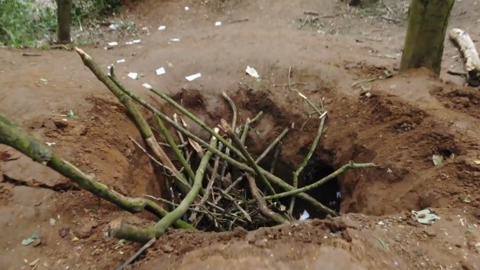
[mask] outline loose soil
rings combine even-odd
[[[224,90],[238,106],[240,123],[262,111],[265,115],[250,133],[247,144],[251,153],[258,154],[288,126],[290,130],[282,141],[284,148],[276,174],[287,180],[303,159],[316,133],[319,121],[313,117],[307,121],[309,110],[295,89],[329,112],[320,144],[307,170],[313,177],[301,177],[301,186],[317,180],[323,170],[337,169],[348,161],[377,163],[377,168],[347,171],[328,186],[322,186],[308,193],[325,203],[331,201],[337,188],[342,192],[341,217],[313,219],[322,215],[298,200],[296,214],[308,210],[312,219],[294,224],[249,231],[237,227],[231,232],[193,232],[171,229],[128,269],[480,269],[480,231],[478,226],[480,199],[478,195],[480,121],[477,108],[480,98],[477,90],[462,86],[464,79],[446,74],[446,69],[462,70],[462,63],[455,48],[446,41],[442,78],[436,79],[423,69],[385,79],[385,72],[394,72],[398,66],[405,31],[406,1],[382,1],[359,8],[349,8],[345,2],[304,0],[210,1],[144,1],[129,1],[123,14],[149,29],[140,44],[119,46],[105,52],[104,47],[84,46],[84,50],[105,68],[119,59],[127,61],[116,65],[116,72],[129,89],[169,115],[176,111],[141,86],[146,82],[166,92],[211,126],[217,125],[221,118],[232,119],[231,110],[220,94]],[[155,175],[148,158],[128,137],[140,140],[140,135],[120,104],[83,64],[75,52],[41,51],[41,57],[22,57],[23,51],[2,49],[0,59],[1,86],[0,101],[1,111],[82,170],[120,193],[133,197],[162,195],[161,182]],[[148,213],[130,214],[80,189],[62,176],[7,147],[0,146],[0,249],[0,269],[28,269],[38,259],[37,269],[115,269],[138,250],[138,245],[104,237],[103,230],[112,219],[123,218],[131,223],[147,225],[157,219]],[[475,23],[480,6],[458,0],[449,26],[465,29],[475,40],[479,33]],[[442,219],[429,226],[421,225],[411,218],[411,211],[432,208]],[[262,77],[259,81],[245,74],[246,66],[254,67]],[[303,22],[307,17],[303,11],[320,11],[318,20]],[[22,246],[21,242],[36,232],[41,237],[29,246]],[[207,134],[188,121],[191,129],[201,137],[209,139]],[[444,156],[443,165],[433,166],[432,155]],[[144,74],[138,81],[127,78],[128,71]],[[199,72],[203,77],[190,82],[183,78]],[[355,88],[354,82],[383,77]],[[163,66],[167,73],[157,77],[154,70]],[[61,120],[72,109],[78,117]],[[159,24],[168,26],[164,31],[157,31]]]

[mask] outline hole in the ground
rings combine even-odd
[[[306,192],[309,195],[324,205],[339,213],[342,199],[340,192],[340,187],[337,177],[315,188]],[[329,175],[335,171],[334,167],[322,161],[316,157],[312,157],[310,162],[299,176],[299,187],[301,187],[312,184]],[[325,218],[326,214],[312,206],[311,204],[300,199],[296,199],[295,206],[293,213],[294,217],[298,219],[302,215],[305,210],[309,213],[310,218]],[[290,167],[284,161],[279,161],[275,169],[275,173],[274,174],[291,184],[293,179],[293,173],[297,168]],[[267,159],[260,164],[263,169],[270,170],[271,160]],[[288,208],[291,198],[287,197],[280,200],[281,203]],[[279,192],[283,192],[283,190],[279,190]]]
[[[338,213],[340,210],[342,200],[340,190],[340,186],[336,177],[319,186],[306,192],[309,195],[324,205],[330,208]],[[333,167],[319,160],[315,160],[306,167],[299,178],[299,186],[304,186],[312,184],[336,171]],[[297,199],[294,211],[295,218],[299,218],[305,210],[309,213],[310,218],[325,218],[326,214],[312,206],[310,203]],[[288,204],[291,198],[288,198],[282,202]]]

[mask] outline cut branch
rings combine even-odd
[[[471,39],[468,33],[458,28],[454,28],[449,31],[449,37],[460,49],[464,58],[465,62],[465,69],[467,72],[467,81],[468,85],[475,87],[480,86],[480,80],[479,76],[480,70],[480,58],[476,49],[475,45]]]
[[[142,243],[144,244],[148,242],[152,239],[161,237],[169,227],[181,218],[189,208],[197,196],[202,186],[202,182],[208,162],[212,155],[212,151],[207,151],[207,152],[202,159],[196,173],[193,186],[177,208],[164,216],[161,220],[151,227],[143,228],[127,224],[123,222],[113,221],[109,224],[109,228],[107,232],[108,236],[131,241]],[[215,138],[212,138],[210,146],[214,147],[216,143]]]
[[[323,129],[326,118],[326,116],[327,112],[325,111],[320,117],[320,123],[314,140],[311,146],[307,155],[299,167],[294,173],[293,178],[293,188],[296,189],[298,188],[298,178],[301,173],[308,164],[314,152],[318,145]],[[292,197],[288,211],[290,215],[292,215],[294,207],[295,201],[295,197]]]
[[[265,197],[266,200],[275,199],[291,196],[297,195],[306,192],[319,186],[330,180],[331,180],[337,177],[344,172],[349,169],[357,169],[364,168],[373,167],[377,166],[373,163],[358,163],[348,162],[350,163],[344,165],[334,172],[312,184],[306,186],[302,188],[297,189],[293,189],[289,191]]]
[[[130,198],[122,195],[87,175],[73,165],[56,154],[43,144],[23,130],[15,123],[2,114],[0,114],[0,143],[7,145],[15,149],[36,161],[51,168],[62,175],[76,183],[82,188],[101,198],[114,204],[123,209],[132,213],[138,213],[145,209],[159,217],[164,217],[168,212],[154,202],[141,198]],[[175,223],[175,227],[187,229],[195,229],[190,225],[180,220]]]
[[[125,94],[123,87],[118,82],[115,82],[115,78],[104,73],[99,66],[95,63],[91,57],[82,50],[76,47],[75,49],[81,58],[85,66],[89,68],[96,77],[100,81],[114,94],[125,107],[139,129],[143,139],[156,156],[175,176],[179,183],[178,186],[185,194],[190,190],[190,186],[181,173],[176,168],[156,140],[149,125],[143,117],[135,104],[128,95]],[[113,73],[113,69],[111,69],[112,75]]]
[[[279,214],[275,212],[268,208],[265,199],[261,196],[254,179],[251,175],[247,174],[245,174],[246,177],[249,183],[250,189],[253,196],[257,202],[258,205],[261,212],[265,217],[269,218],[279,224],[290,223],[285,219]]]

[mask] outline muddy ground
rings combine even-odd
[[[382,77],[398,68],[404,35],[407,2],[386,0],[365,8],[350,8],[342,1],[285,0],[169,1],[144,0],[132,2],[123,14],[150,30],[140,44],[119,46],[105,52],[104,47],[84,46],[84,50],[105,67],[123,58],[125,63],[116,64],[117,73],[128,88],[172,116],[174,111],[141,86],[147,83],[170,94],[210,125],[217,125],[221,118],[231,119],[232,113],[220,94],[223,90],[230,95],[241,112],[239,122],[263,110],[264,116],[246,141],[251,152],[259,153],[286,127],[293,127],[282,141],[285,147],[277,174],[288,179],[305,155],[319,125],[313,120],[306,122],[308,109],[293,88],[298,89],[316,104],[322,104],[329,113],[324,132],[310,168],[323,168],[316,171],[317,177],[350,161],[377,163],[377,168],[349,171],[327,186],[308,192],[321,201],[337,190],[342,192],[341,217],[330,219],[313,219],[300,223],[248,232],[240,228],[228,233],[197,233],[171,229],[129,269],[480,269],[480,232],[477,223],[480,217],[479,177],[479,94],[477,89],[462,86],[464,79],[446,74],[447,69],[463,69],[457,50],[446,40],[442,78],[437,80],[427,72],[420,70],[351,87],[357,81]],[[122,194],[131,196],[160,195],[160,186],[152,170],[148,157],[129,140],[129,136],[139,139],[140,135],[120,104],[83,64],[74,52],[42,51],[40,57],[24,57],[21,50],[2,49],[0,57],[0,109],[42,141],[53,143],[52,148],[72,163]],[[104,237],[103,231],[110,220],[122,217],[131,222],[144,224],[156,220],[148,213],[132,215],[80,189],[62,176],[7,147],[1,145],[0,224],[0,269],[115,269],[133,254],[140,246]],[[457,1],[449,25],[467,30],[475,41],[480,34],[476,22],[480,7],[467,1]],[[434,209],[441,219],[430,226],[422,225],[411,218],[411,210]],[[68,125],[54,125],[71,109],[79,116],[68,120]],[[318,21],[302,23],[307,17],[303,11],[319,11]],[[244,73],[247,65],[255,68],[262,78],[258,81]],[[320,214],[299,201],[297,212],[308,210],[313,218]],[[41,237],[27,247],[20,243],[36,232]],[[444,156],[443,165],[433,166],[432,155]],[[129,71],[145,75],[136,81],[127,77]],[[203,76],[189,83],[185,77],[199,72]],[[163,66],[167,73],[157,77],[154,70]],[[165,31],[156,29],[165,24]]]

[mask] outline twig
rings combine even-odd
[[[263,174],[259,169],[259,167],[255,162],[251,156],[242,144],[240,140],[236,135],[232,129],[224,119],[221,119],[221,127],[239,148],[240,152],[246,157],[247,161],[247,162],[253,169],[257,175],[258,176],[262,179],[263,183],[267,186],[271,194],[275,194],[275,191],[268,180],[267,180]]]
[[[219,162],[219,158],[220,157],[216,156],[212,174],[207,185],[207,187],[205,193],[202,198],[198,204],[195,208],[196,209],[203,206],[208,199],[212,191],[213,184],[216,178],[217,171]],[[218,133],[218,128],[215,128],[214,131]],[[192,217],[193,215],[189,218],[193,219]]]
[[[255,161],[256,165],[257,164],[270,152],[272,148],[276,146],[279,141],[284,137],[289,130],[289,128],[285,128],[283,132],[270,144],[267,148]]]
[[[218,191],[226,198],[230,200],[237,208],[245,217],[249,222],[252,222],[252,220],[249,214],[236,202],[234,198],[227,193],[227,192],[220,189],[215,189]]]
[[[156,242],[156,240],[157,239],[153,238],[151,240],[144,245],[131,257],[123,264],[118,268],[116,269],[118,270],[122,270],[133,262],[148,248]]]
[[[318,12],[310,11],[304,11],[303,14],[306,15],[319,16],[319,13]]]
[[[298,178],[300,174],[303,170],[308,164],[312,156],[316,149],[322,134],[327,112],[325,111],[320,117],[320,123],[314,140],[305,158],[299,167],[294,173],[293,178],[293,186],[295,189],[298,188]],[[292,215],[295,202],[295,197],[292,197],[291,199],[289,208],[288,212],[291,216]]]
[[[41,54],[37,53],[31,53],[25,52],[21,54],[23,55],[21,56],[41,56]]]
[[[163,123],[161,119],[157,116],[155,115],[154,119],[165,138],[168,144],[169,144],[173,151],[175,155],[185,170],[189,178],[193,180],[195,176],[194,172],[193,171],[183,155],[180,151],[180,150],[170,133]]]
[[[246,18],[245,19],[241,19],[235,20],[230,21],[231,24],[236,23],[242,22],[246,22],[250,19]]]
[[[228,103],[232,109],[233,113],[232,124],[232,129],[235,130],[236,123],[237,119],[237,109],[234,103],[228,96],[225,92],[222,92],[222,95]],[[223,164],[220,175],[220,179],[221,181],[224,177],[228,164],[226,161],[222,163]],[[230,155],[230,148],[227,147],[225,151],[226,156],[227,155]],[[226,140],[230,143],[231,143],[231,139]]]
[[[240,138],[243,146],[245,143],[246,139],[250,126],[254,123],[259,120],[262,115],[263,117],[263,111],[260,111],[251,121],[248,117],[247,119],[243,129],[241,137]]]
[[[247,179],[249,183],[250,188],[252,195],[255,199],[256,200],[260,210],[262,214],[266,217],[271,219],[279,224],[290,223],[285,219],[280,215],[281,214],[276,213],[267,207],[267,204],[265,200],[260,194],[256,185],[255,180],[253,177],[248,174],[244,174]]]
[[[465,77],[469,74],[467,72],[452,70],[454,69],[448,69],[447,72],[448,74],[453,75]]]
[[[248,132],[250,127],[251,121],[249,118],[247,118],[241,135],[240,140],[243,146],[244,145],[245,145],[246,140]]]
[[[271,173],[273,174],[275,170],[278,159],[282,150],[282,145],[280,144],[278,144],[275,150],[272,163],[271,165],[270,172]]]
[[[252,120],[251,118],[250,125],[252,125],[260,119],[260,117],[264,116],[263,115],[263,111],[260,111]]]
[[[177,208],[168,214],[159,221],[153,228],[155,229],[157,238],[163,234],[167,228],[171,226],[172,222],[173,222],[181,218],[186,212],[188,210],[201,189],[202,185],[202,181],[204,176],[207,165],[212,155],[212,151],[208,151],[202,159],[198,168],[195,175],[194,183],[190,191],[185,197]],[[216,138],[212,137],[210,145],[214,150],[216,145]]]
[[[362,84],[372,82],[380,78],[376,77],[372,77],[374,78],[370,78],[366,79],[356,82],[351,85],[352,88],[362,85]]]

